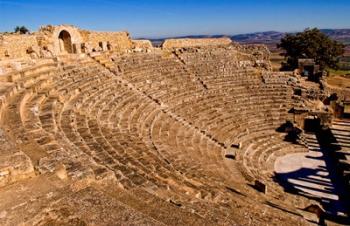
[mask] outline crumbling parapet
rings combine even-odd
[[[118,32],[98,32],[86,30],[79,30],[79,32],[82,38],[82,42],[89,48],[93,51],[102,51],[104,43],[107,48],[107,50],[112,50],[118,52],[125,52],[126,50],[130,50],[132,47],[132,42],[129,33],[124,31]]]
[[[3,34],[1,35],[0,36],[0,60],[28,57],[26,52],[28,48],[35,46],[37,46],[36,34]]]
[[[139,52],[149,52],[153,50],[153,46],[150,40],[132,40],[133,48],[134,51]]]
[[[72,53],[76,54],[111,50],[119,52],[125,52],[132,49],[133,45],[128,32],[99,32],[84,30],[82,30],[74,26],[68,25],[60,25],[56,26],[48,25],[40,28],[39,31],[31,34],[4,34],[0,35],[0,60],[8,59],[29,58],[43,58],[52,57],[64,54],[68,54]]]
[[[258,44],[248,44],[246,45],[235,45],[235,47],[239,52],[248,54],[252,62],[253,61],[254,62],[254,66],[257,67],[263,68],[267,70],[272,71],[272,66],[270,61],[270,57],[271,53],[266,45]]]
[[[188,38],[184,39],[169,39],[165,40],[161,47],[164,49],[180,48],[193,47],[199,47],[218,46],[227,46],[231,44],[232,40],[229,38],[222,37],[224,38],[210,38],[192,39]]]

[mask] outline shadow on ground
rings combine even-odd
[[[345,159],[345,156],[342,156],[341,147],[333,144],[337,142],[330,129],[326,128],[321,128],[315,132],[315,134],[320,148],[311,149],[304,157],[303,161],[308,162],[321,163],[323,164],[316,164],[315,167],[304,167],[304,163],[300,163],[300,167],[294,171],[281,173],[275,173],[275,177],[274,180],[282,186],[286,192],[303,196],[319,202],[326,212],[321,218],[320,220],[326,219],[345,225],[350,225],[350,219],[344,216],[350,216],[350,200],[349,187],[346,183],[346,179],[343,175],[343,171],[344,167],[341,159]]]

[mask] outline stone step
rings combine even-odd
[[[146,191],[142,189],[135,189],[127,191],[114,191],[112,189],[107,193],[111,196],[115,198],[119,201],[129,206],[154,219],[167,225],[214,225],[217,223],[211,219],[204,218],[193,212],[184,208],[182,208],[181,204],[178,204],[170,199],[166,201],[161,199]]]

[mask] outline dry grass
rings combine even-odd
[[[327,71],[329,75],[329,77],[337,76],[350,77],[350,70],[339,70],[331,69],[327,69]]]
[[[331,77],[330,75],[326,80],[329,85],[340,88],[346,89],[350,89],[350,76],[348,77],[342,76],[345,74],[339,71],[334,71]]]
[[[271,63],[274,71],[279,71],[281,67],[283,60],[284,62],[284,57],[280,55],[280,52],[272,52],[270,58]]]

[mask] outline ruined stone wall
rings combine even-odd
[[[119,51],[123,52],[124,51],[132,48],[132,42],[131,40],[128,32],[96,32],[84,30],[80,30],[80,33],[82,38],[82,42],[88,43],[89,44],[91,48],[95,48],[95,49],[99,48],[99,43],[102,42],[109,42],[111,46],[114,51]]]
[[[153,46],[150,40],[132,40],[134,50],[135,49],[152,49],[153,47]]]
[[[53,26],[49,25],[50,26],[42,27],[40,30],[38,36],[39,45],[42,47],[46,46],[54,55],[59,55],[60,53],[59,39],[58,39],[60,32],[65,31],[69,33],[71,40],[71,44],[74,45],[74,44],[79,45],[82,41],[78,28],[74,26],[66,25]]]
[[[171,51],[190,67],[192,71],[194,71],[198,74],[202,74],[205,76],[208,74],[222,76],[229,76],[236,73],[237,70],[248,69],[252,69],[252,68],[264,71],[271,71],[271,65],[269,59],[269,52],[264,51],[268,48],[261,46],[257,47],[247,46],[243,46],[239,44],[233,43],[227,46],[221,46],[209,47],[177,48]]]
[[[0,60],[2,60],[10,58],[19,58],[30,57],[27,53],[27,49],[30,47],[34,46],[38,46],[36,36],[33,34],[3,34],[5,35],[0,35]]]
[[[251,44],[241,45],[237,43],[233,43],[232,46],[238,53],[239,57],[241,60],[245,59],[249,61],[254,62],[255,67],[261,67],[267,70],[272,70],[272,64],[271,66],[270,56],[271,54],[267,46],[262,44]]]
[[[166,39],[162,45],[162,48],[166,49],[177,48],[196,47],[216,46],[226,46],[231,44],[232,40],[229,38],[205,38],[201,39]]]
[[[247,44],[245,45],[237,45],[236,48],[238,50],[241,52],[245,53],[250,54],[262,60],[270,60],[270,56],[271,54],[267,46],[262,44]]]
[[[109,43],[108,47],[115,51],[125,52],[125,50],[130,50],[133,48],[133,44],[127,32],[98,32],[83,30],[71,25],[61,25],[55,26],[50,25],[41,27],[39,31],[32,34],[20,35],[22,34],[0,34],[0,60],[8,59],[37,57],[50,57],[62,54],[62,51],[60,45],[59,36],[62,31],[68,32],[69,34],[72,51],[74,53],[81,53],[82,44],[87,44],[91,50],[94,49],[96,51],[100,50],[99,42],[104,42],[105,47]],[[147,43],[143,42],[142,46],[148,45]],[[31,54],[26,53],[29,48]]]

